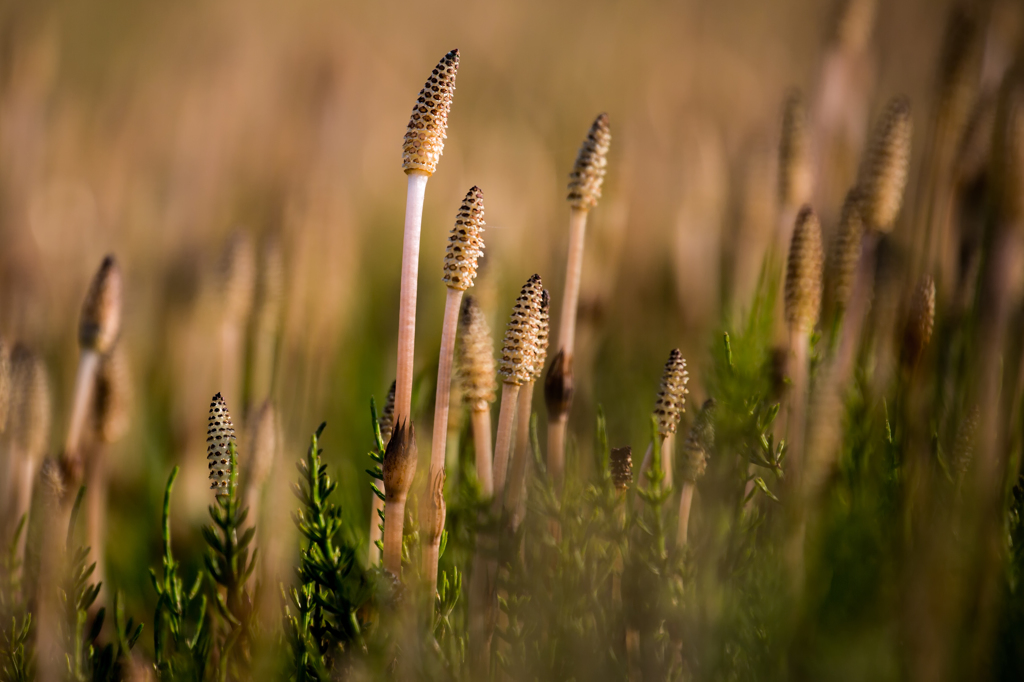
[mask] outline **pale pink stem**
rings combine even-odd
[[[548,473],[550,477],[560,489],[564,474],[565,438],[567,427],[568,415],[563,415],[548,422],[547,443],[548,448],[547,457],[547,463]]]
[[[566,274],[559,330],[559,349],[564,351],[566,362],[573,354],[578,303],[583,261],[585,235],[588,212],[582,209],[572,208],[570,216],[570,224]]]
[[[99,363],[99,354],[92,350],[83,349],[80,354],[76,378],[71,414],[65,447],[65,457],[77,462],[82,432],[88,415],[94,386],[96,373]]]
[[[443,323],[435,399],[435,409],[432,436],[432,444],[426,495],[431,496],[430,485],[444,474],[451,388],[451,378],[454,350],[458,320],[463,294],[461,289],[448,288]],[[439,557],[440,534],[436,537],[428,537],[422,557],[423,567],[429,589],[432,593],[436,592],[437,565]],[[433,523],[428,519],[424,519],[421,527],[434,528]],[[434,513],[443,515],[443,509],[431,507]]]
[[[472,422],[477,476],[481,486],[481,492],[485,498],[490,498],[493,494],[492,450],[491,419],[490,410],[472,410]]]
[[[677,546],[681,547],[687,544],[689,518],[695,485],[692,481],[684,481],[682,485],[680,500],[678,529],[677,530]]]
[[[410,418],[413,375],[418,267],[420,244],[421,224],[425,189],[429,175],[419,171],[408,172],[407,198],[404,228],[399,314],[395,406],[394,419],[397,424]]]
[[[808,396],[808,366],[809,338],[807,333],[794,329],[790,335],[790,346],[793,363],[791,375],[792,385],[789,395],[786,429],[788,448],[787,461],[789,473],[788,479],[791,490],[797,490],[801,479],[804,456],[805,425]]]
[[[516,405],[521,386],[504,382],[502,389],[502,397],[495,443],[493,469],[494,493],[492,507],[496,512],[500,510],[504,495],[513,431],[513,426],[516,414]]]
[[[386,517],[385,524],[396,523],[397,532],[386,527],[384,535],[384,568],[395,577],[401,576],[404,515],[406,503],[406,498],[404,495],[389,501],[386,510]]]
[[[509,475],[508,492],[504,505],[506,512],[511,518],[513,531],[517,529],[522,517],[520,509],[525,500],[526,492],[526,477],[530,455],[530,420],[534,390],[534,381],[524,385],[518,397],[516,428],[515,450]]]

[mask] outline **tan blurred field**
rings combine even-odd
[[[486,192],[486,255],[475,293],[499,336],[518,286],[535,271],[560,301],[567,236],[566,180],[580,142],[597,112],[609,113],[613,137],[604,197],[591,216],[582,287],[573,431],[588,442],[596,408],[602,404],[617,443],[645,441],[654,390],[667,350],[679,346],[690,363],[692,404],[705,399],[709,344],[724,320],[747,308],[776,227],[777,154],[783,101],[798,88],[819,120],[828,103],[822,88],[841,3],[813,0],[539,1],[459,3],[236,0],[166,3],[146,0],[7,2],[0,11],[0,336],[40,351],[49,369],[54,408],[50,453],[58,456],[65,434],[78,353],[75,334],[83,292],[104,255],[114,253],[124,270],[126,298],[122,339],[132,378],[131,431],[112,448],[108,571],[136,603],[150,602],[148,577],[136,565],[159,551],[146,529],[158,519],[161,489],[171,465],[183,465],[175,513],[196,523],[209,503],[202,453],[208,396],[222,390],[240,425],[269,397],[277,407],[284,435],[272,483],[275,532],[292,533],[286,485],[313,429],[323,420],[350,520],[363,529],[370,510],[364,454],[370,448],[368,398],[381,401],[393,376],[405,182],[399,155],[411,103],[430,67],[450,48],[460,48],[461,64],[443,158],[427,192],[421,249],[416,371],[424,379],[414,399],[427,436],[444,294],[440,262],[460,199],[474,183]],[[849,147],[830,157],[813,197],[828,242],[871,123],[892,96],[907,95],[917,119],[906,206],[914,206],[921,150],[929,133],[940,44],[951,0],[880,1],[869,43],[851,78],[862,90],[861,109],[843,108]],[[1020,41],[1024,13],[1014,2],[994,0],[981,85],[994,90]],[[280,258],[281,285],[268,318],[259,318],[268,259]],[[240,321],[239,355],[227,351],[222,330],[227,317]],[[909,247],[913,212],[904,210],[895,241]]]

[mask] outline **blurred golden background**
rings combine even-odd
[[[78,353],[75,332],[83,292],[105,253],[115,254],[125,272],[124,348],[132,377],[131,430],[112,450],[109,575],[136,599],[148,593],[147,577],[135,567],[137,544],[157,542],[136,524],[157,522],[160,492],[172,464],[184,465],[176,512],[197,520],[208,502],[203,440],[208,397],[221,390],[240,424],[269,396],[277,406],[284,435],[274,481],[287,481],[312,429],[327,420],[328,457],[338,466],[349,518],[362,529],[368,514],[369,397],[381,401],[393,376],[405,178],[400,167],[401,142],[412,102],[430,69],[449,48],[460,48],[461,64],[443,159],[427,193],[421,254],[416,371],[429,379],[436,360],[445,287],[440,283],[443,249],[462,195],[476,183],[487,195],[486,263],[475,291],[499,336],[520,283],[538,271],[559,301],[566,239],[565,184],[577,148],[595,114],[608,111],[613,138],[603,202],[592,212],[583,281],[575,432],[589,434],[597,402],[604,405],[615,444],[643,441],[655,385],[667,350],[679,345],[690,362],[692,401],[703,401],[701,369],[713,328],[749,299],[775,226],[778,141],[783,101],[794,87],[802,91],[820,130],[833,104],[819,85],[838,50],[852,53],[843,76],[863,94],[856,106],[839,106],[844,151],[833,156],[835,183],[821,182],[814,199],[828,240],[871,122],[891,97],[907,94],[918,119],[914,142],[925,137],[948,2],[933,0],[827,2],[816,0],[446,3],[231,0],[215,3],[114,0],[107,2],[5,2],[0,21],[0,333],[41,352],[49,369],[54,408],[51,455],[63,440]],[[1020,3],[996,0],[988,29],[981,87],[994,89],[1010,60],[1022,26]],[[432,378],[417,398],[420,412],[428,415]],[[912,205],[915,169],[905,205]]]

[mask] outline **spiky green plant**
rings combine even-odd
[[[203,573],[199,572],[188,591],[179,572],[180,564],[174,557],[171,542],[171,495],[180,467],[174,467],[165,486],[162,517],[162,575],[158,576],[156,570],[150,568],[150,577],[157,595],[157,604],[154,616],[154,664],[158,678],[167,680],[188,679],[203,679],[212,647],[212,630],[206,596],[201,589],[204,579]]]

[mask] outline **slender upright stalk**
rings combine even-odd
[[[390,495],[386,505],[386,515],[397,522],[390,525],[386,522],[384,528],[383,548],[384,566],[387,571],[397,578],[401,577],[402,551],[404,519],[407,495]],[[397,523],[399,519],[403,520],[401,526]],[[389,527],[397,530],[388,532]]]
[[[94,380],[100,359],[99,353],[89,349],[81,349],[74,388],[72,408],[65,445],[65,453],[77,452],[89,413],[92,397]]]
[[[507,492],[504,502],[504,515],[509,520],[512,531],[516,530],[519,524],[518,511],[525,499],[527,471],[530,455],[528,451],[530,446],[530,417],[532,409],[534,382],[531,381],[524,385],[519,393],[517,404],[515,449],[512,459]]]
[[[61,461],[61,467],[67,484],[65,490],[76,489],[82,477],[84,464],[80,452],[81,439],[89,413],[100,356],[112,350],[120,332],[122,293],[122,282],[120,269],[113,256],[107,256],[94,277],[84,300],[80,319],[78,336],[80,353],[67,436]]]
[[[514,424],[517,411],[518,397],[522,387],[518,384],[504,383],[502,387],[502,395],[494,449],[493,473],[494,493],[492,498],[494,510],[500,510],[504,494],[514,430]]]
[[[86,534],[88,546],[92,548],[92,557],[95,562],[95,569],[93,573],[98,583],[105,584],[105,548],[107,535],[106,510],[108,493],[107,470],[107,443],[99,442],[88,448],[89,456],[85,470],[85,494]]]
[[[99,583],[104,582],[104,548],[106,539],[107,483],[107,458],[109,446],[124,436],[129,426],[130,394],[130,379],[128,375],[127,360],[119,343],[112,351],[103,357],[97,372],[91,405],[92,447],[85,465],[86,488],[85,505],[87,535],[96,565],[94,576]]]
[[[680,468],[682,482],[676,543],[679,548],[687,544],[689,521],[694,492],[698,481],[704,476],[710,452],[714,444],[714,426],[713,419],[715,402],[712,398],[704,403],[691,428],[683,445]]]
[[[855,277],[851,291],[849,304],[843,317],[843,322],[835,357],[834,380],[841,385],[845,384],[853,370],[865,322],[871,307],[877,259],[877,252],[880,235],[874,232],[869,232],[863,235]]]
[[[418,267],[422,213],[425,190],[429,175],[422,171],[408,171],[407,199],[405,217],[401,275],[398,334],[398,358],[396,374],[396,389],[395,412],[396,420],[404,420],[410,416],[412,387],[416,316]]]
[[[679,513],[679,519],[677,531],[677,546],[682,546],[687,545],[689,520],[693,497],[696,486],[692,481],[684,481],[682,485],[681,491]]]
[[[445,518],[443,487],[448,429],[454,349],[464,291],[473,285],[477,272],[477,264],[484,247],[481,236],[484,226],[483,192],[475,185],[467,193],[457,214],[444,260],[444,280],[448,288],[444,314],[435,401],[435,409],[428,479],[428,490],[424,498],[423,526],[426,532],[422,561],[423,570],[432,597],[436,591],[437,565]]]
[[[589,208],[573,207],[570,212],[569,233],[565,286],[560,314],[559,331],[559,349],[565,351],[571,358],[574,347],[579,293],[581,280],[587,219],[589,214]]]
[[[809,337],[806,333],[793,331],[790,335],[790,350],[792,366],[790,377],[792,384],[789,392],[786,429],[788,449],[787,468],[792,475],[791,482],[796,485],[804,452],[804,442],[808,394],[809,350]]]
[[[429,590],[433,593],[436,589],[437,562],[441,536],[444,523],[443,498],[440,505],[436,504],[434,495],[429,494],[439,476],[443,480],[445,468],[446,445],[448,430],[449,406],[453,357],[458,317],[464,292],[460,289],[449,288],[447,292],[443,323],[435,402],[435,408],[428,478],[428,494],[424,497],[425,509],[429,514],[439,516],[440,524],[426,514],[423,520],[425,530],[435,526],[439,527],[435,538],[435,533],[428,531],[422,557],[423,567]]]
[[[499,372],[503,380],[501,405],[494,450],[494,492],[491,502],[492,517],[498,518],[502,509],[515,414],[521,386],[532,381],[538,354],[538,339],[542,326],[542,309],[544,297],[540,275],[533,275],[525,284],[516,300],[504,338]],[[490,655],[490,645],[497,613],[497,599],[495,580],[497,572],[497,537],[493,531],[482,531],[478,533],[470,590],[470,636],[474,644],[473,668],[477,675],[487,675]]]
[[[505,514],[511,521],[511,527],[514,532],[522,519],[526,496],[526,480],[530,458],[530,431],[534,385],[541,377],[548,350],[550,297],[548,291],[544,290],[541,295],[536,349],[530,381],[525,384],[518,397],[516,424],[516,439],[508,492],[505,501]]]
[[[496,397],[497,381],[492,337],[484,314],[477,304],[475,297],[467,296],[464,301],[458,337],[460,345],[459,379],[464,401],[470,409],[475,455],[475,468],[483,497],[488,500],[493,494],[491,406]]]
[[[490,408],[481,410],[472,410],[471,415],[475,456],[475,461],[477,476],[480,483],[482,496],[489,499],[493,494],[493,482],[492,459],[493,458],[491,417]]]
[[[787,485],[798,486],[801,474],[808,393],[808,347],[810,335],[819,320],[822,294],[823,252],[820,223],[810,207],[804,207],[797,218],[790,245],[785,283],[785,311],[789,334],[789,351],[792,363],[791,374],[793,384],[788,401],[786,432],[789,444],[787,460]]]
[[[51,405],[49,388],[45,366],[36,354],[19,344],[11,352],[11,391],[12,397],[9,416],[9,473],[14,487],[10,498],[4,501],[1,508],[6,524],[2,538],[6,543],[14,531],[21,518],[29,513],[35,481],[48,446],[51,420]],[[17,552],[23,552],[28,532],[22,534]]]
[[[568,187],[568,200],[571,206],[567,262],[557,348],[562,361],[557,368],[553,364],[545,384],[545,394],[548,412],[548,468],[557,485],[560,485],[564,464],[565,433],[572,396],[572,372],[577,312],[581,279],[587,217],[590,209],[594,207],[600,197],[607,164],[607,155],[611,139],[607,114],[602,113],[594,121],[578,153]]]
[[[423,87],[414,105],[403,144],[403,169],[408,175],[407,196],[404,229],[399,311],[395,413],[396,423],[410,420],[414,356],[418,267],[422,213],[426,182],[435,171],[442,152],[459,60],[458,50],[453,50],[442,58]]]

